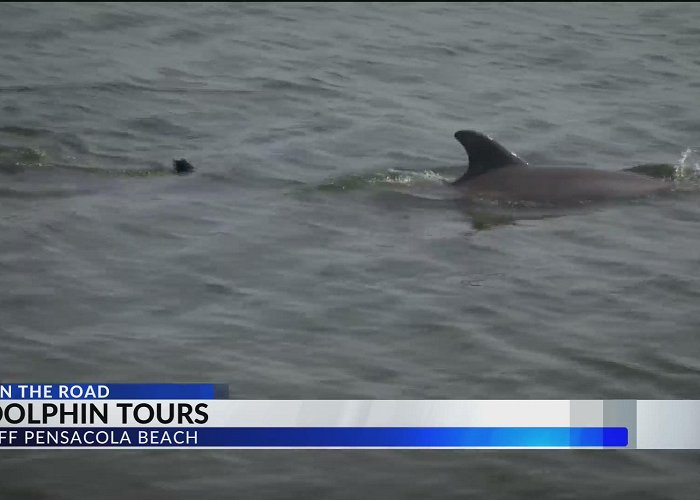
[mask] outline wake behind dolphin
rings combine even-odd
[[[653,194],[671,190],[674,183],[628,171],[613,172],[589,168],[569,167],[530,167],[527,163],[486,135],[475,131],[462,130],[455,133],[455,137],[465,149],[469,158],[469,165],[466,173],[451,184],[468,198],[484,199],[502,202],[540,206],[574,206],[596,202],[639,198]]]

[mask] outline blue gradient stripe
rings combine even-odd
[[[341,447],[345,448],[366,447],[390,448],[401,447],[511,447],[518,448],[541,447],[626,447],[628,443],[628,429],[621,427],[577,428],[563,427],[533,428],[511,427],[449,427],[418,428],[414,427],[244,427],[231,428],[183,427],[119,428],[65,428],[26,427],[10,429],[19,433],[13,445],[4,441],[3,446],[58,446],[50,443],[38,444],[30,439],[26,431],[65,431],[69,433],[76,431],[82,436],[94,440],[95,433],[102,431],[115,434],[117,442],[126,431],[131,443],[75,444],[68,447],[105,446],[140,447],[159,447],[166,446],[189,447],[279,447],[294,448],[317,447]],[[196,444],[162,444],[140,443],[141,432],[149,433],[154,431],[159,438],[166,432],[172,437],[176,431],[196,433]]]
[[[116,383],[99,384],[21,384],[35,386],[51,386],[52,400],[59,400],[59,386],[81,388],[83,393],[90,387],[96,390],[98,386],[106,386],[109,390],[109,396],[100,400],[199,400],[228,399],[228,385],[220,384],[138,384]],[[21,397],[20,384],[2,384],[6,388],[10,389],[12,397],[10,398],[0,396],[0,399],[25,400],[33,400],[46,399],[40,396],[30,396],[25,389],[25,397]],[[68,397],[61,400],[96,399],[83,397]]]
[[[228,386],[221,384],[106,384],[110,390],[110,394],[108,399],[116,399],[129,400],[133,399],[172,400],[178,399],[183,400],[193,400],[228,399]]]

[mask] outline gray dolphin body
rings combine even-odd
[[[514,154],[487,136],[478,132],[462,130],[455,133],[455,137],[464,147],[469,158],[469,166],[467,172],[452,185],[469,197],[484,198],[492,200],[540,205],[575,206],[587,203],[638,198],[672,189],[672,183],[629,172],[621,171],[612,172],[588,168],[547,167],[533,168]]]

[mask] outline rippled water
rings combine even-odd
[[[466,127],[487,132],[532,163],[618,169],[642,163],[691,165],[700,143],[700,9],[697,4],[625,4],[202,5],[0,4],[0,379],[7,381],[206,381],[230,383],[235,398],[697,398],[700,369],[698,341],[700,285],[700,195],[694,192],[507,224],[480,223],[445,196],[440,181],[458,176],[467,160],[452,132]],[[383,498],[550,496],[561,497],[696,498],[700,460],[696,453],[610,452],[295,452],[17,452],[0,454],[0,498],[190,498],[198,492],[210,497]],[[185,157],[198,168],[192,176],[169,175],[170,160]]]

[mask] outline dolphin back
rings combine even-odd
[[[454,134],[455,137],[465,149],[469,159],[469,165],[465,174],[453,183],[456,184],[461,184],[492,169],[511,166],[526,166],[527,164],[516,155],[486,135],[479,132],[467,130],[460,130]]]

